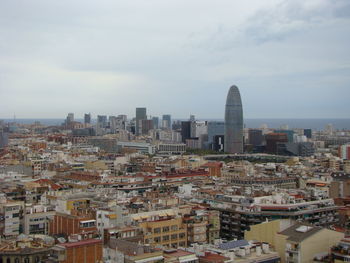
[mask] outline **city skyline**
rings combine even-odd
[[[110,0],[93,1],[1,0],[0,5],[0,262],[117,263],[158,262],[224,263],[253,262],[265,263],[350,262],[350,118],[348,108],[350,93],[350,0],[220,0],[167,0],[132,1]]]
[[[114,1],[95,2],[77,1],[61,1],[53,4],[46,1],[34,0],[29,3],[13,0],[2,1],[0,11],[1,48],[0,53],[0,94],[2,99],[0,118],[12,118],[14,114],[19,118],[59,118],[71,111],[80,117],[86,112],[112,115],[119,112],[131,116],[136,106],[144,106],[152,110],[152,115],[160,116],[165,113],[170,113],[175,117],[185,117],[191,114],[204,118],[222,118],[224,111],[221,106],[225,101],[226,87],[233,83],[240,87],[246,118],[348,118],[346,109],[349,96],[350,56],[347,48],[350,44],[350,2],[341,0],[335,1],[284,1],[280,0],[260,1],[224,1],[221,5],[208,1],[175,1],[165,4],[161,1],[155,0],[151,4]]]

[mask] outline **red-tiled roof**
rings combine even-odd
[[[194,254],[193,253],[178,249],[178,250],[173,252],[167,253],[164,255],[169,255],[173,257],[179,257],[186,256]]]
[[[206,256],[202,256],[199,258],[209,261],[209,260],[214,262],[218,261],[222,261],[227,260],[230,258],[226,257],[220,255],[207,252],[205,255]]]

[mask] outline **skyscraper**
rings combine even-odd
[[[139,126],[140,130],[140,133],[143,135],[147,135],[151,129],[152,131],[153,127],[154,129],[153,120],[150,120],[144,119],[140,121],[141,123],[140,128]]]
[[[90,113],[88,114],[84,114],[84,123],[87,124],[91,124],[91,114]]]
[[[249,143],[250,144],[254,147],[262,145],[264,137],[261,129],[249,129],[248,133]]]
[[[166,114],[162,116],[162,127],[167,129],[171,129],[172,124],[171,121],[171,115],[167,114]]]
[[[135,129],[135,133],[136,135],[140,135],[141,134],[140,125],[141,127],[140,123],[142,120],[146,120],[147,118],[146,112],[146,108],[136,108],[136,118]]]
[[[105,115],[98,115],[97,118],[97,124],[99,128],[106,128],[107,126],[107,116]]]
[[[66,123],[69,124],[73,122],[74,122],[74,113],[68,113],[68,115],[66,119]]]
[[[234,85],[230,87],[227,97],[225,108],[225,125],[224,144],[225,152],[230,153],[243,153],[243,112],[241,98],[240,93],[237,86]]]
[[[159,117],[152,117],[154,128],[157,129],[159,128]]]
[[[4,147],[8,146],[8,133],[4,132],[0,126],[0,149],[4,148]]]
[[[182,121],[181,124],[181,132],[182,142],[186,143],[186,140],[191,138],[191,121]]]
[[[224,138],[224,128],[225,123],[220,121],[209,121],[208,124],[208,143],[209,149],[214,149],[213,144],[214,146],[214,137],[219,135],[223,137],[221,138]]]

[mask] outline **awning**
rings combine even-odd
[[[151,257],[144,259],[136,260],[135,263],[143,263],[152,262],[156,260],[161,260],[165,258],[162,256],[158,256],[156,257]]]

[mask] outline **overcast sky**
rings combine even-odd
[[[78,119],[85,112],[91,112],[94,118],[97,114],[115,115],[126,114],[131,117],[135,115],[135,108],[145,106],[149,115],[159,115],[169,113],[174,117],[183,118],[193,114],[200,118],[223,118],[225,101],[229,87],[234,84],[240,88],[245,118],[349,118],[350,97],[350,0],[216,0],[59,0],[0,0],[0,118],[11,118],[14,114],[19,118],[64,118],[68,112],[74,112]]]

